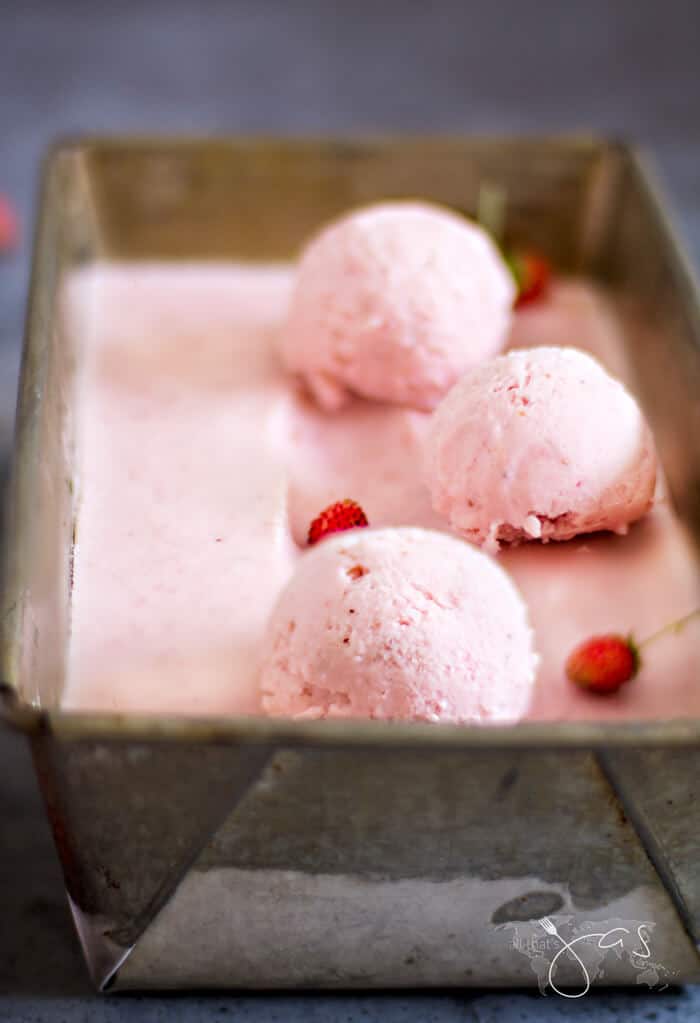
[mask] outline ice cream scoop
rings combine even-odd
[[[531,540],[567,540],[578,534],[606,530],[623,533],[652,506],[656,476],[656,457],[651,432],[633,396],[590,355],[572,348],[543,347],[508,353],[466,373],[435,412],[426,443],[427,477],[435,509],[446,518],[452,527],[471,541],[497,550],[499,544]]]
[[[327,409],[339,408],[351,394],[431,411],[466,369],[500,352],[510,323],[515,288],[513,279],[495,244],[481,227],[446,209],[421,202],[396,201],[377,204],[349,213],[325,228],[310,241],[302,253],[282,344],[283,357],[289,369],[303,377],[320,404]]]
[[[262,704],[269,715],[307,718],[352,717],[453,722],[504,722],[518,720],[528,710],[537,662],[524,604],[506,572],[486,555],[455,537],[424,529],[407,527],[363,530],[330,536],[303,556],[271,615],[265,642],[266,655],[261,674]]]

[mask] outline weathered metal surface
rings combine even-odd
[[[680,916],[696,944],[700,946],[700,751],[696,748],[679,750],[611,750],[602,757],[606,774],[636,829],[652,862],[673,898]]]
[[[34,760],[64,868],[68,892],[74,904],[88,915],[98,915],[109,924],[104,934],[120,946],[131,946],[168,897],[207,841],[258,774],[270,754],[263,745],[200,745],[162,743],[78,742],[67,747],[48,737],[33,740]]]
[[[537,922],[540,917],[571,918],[596,930],[646,921],[654,960],[689,978],[697,974],[696,952],[632,827],[622,811],[594,755],[583,751],[502,753],[497,751],[356,753],[280,751],[205,848],[172,901],[154,921],[119,972],[115,987],[215,984],[225,974],[231,984],[247,986],[340,986],[446,984],[533,984],[537,978],[526,945],[546,937]],[[627,959],[611,956],[606,983],[634,984],[635,973]],[[568,962],[556,979],[576,983],[576,963]],[[207,936],[214,928],[218,936],[215,949]]]
[[[677,505],[697,536],[700,530],[700,326],[695,286],[636,158],[622,147],[589,140],[415,140],[351,142],[241,141],[177,142],[96,141],[64,146],[52,155],[47,170],[20,395],[12,507],[3,606],[3,717],[32,736],[34,754],[84,947],[97,985],[357,986],[536,983],[543,961],[521,953],[541,915],[603,923],[648,922],[656,955],[673,981],[697,977],[700,912],[697,815],[691,810],[691,779],[700,749],[700,721],[526,725],[489,729],[352,722],[279,722],[250,719],[209,720],[64,714],[59,708],[70,607],[70,565],[76,515],[72,460],[71,393],[75,355],[56,312],[63,271],[90,259],[275,259],[291,257],[310,230],[342,208],[382,196],[423,195],[473,214],[484,179],[508,192],[507,239],[539,246],[562,267],[588,272],[609,284],[629,325],[630,353]],[[598,981],[631,984],[630,960],[613,956]]]

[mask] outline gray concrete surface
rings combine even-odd
[[[36,178],[42,153],[54,137],[74,133],[159,132],[357,133],[364,131],[548,132],[590,130],[632,138],[650,150],[660,167],[691,254],[700,262],[700,6],[696,0],[547,0],[474,2],[298,2],[279,0],[186,0],[0,2],[0,189],[14,200],[23,219],[23,245],[15,258],[0,261],[0,458],[9,446],[27,279]],[[445,993],[332,996],[202,996],[102,999],[91,995],[62,893],[60,875],[24,747],[16,737],[0,733],[0,1020],[39,1023],[197,1021],[206,1019],[273,1020],[500,1021],[683,1021],[700,1018],[700,990],[598,992],[574,1002],[526,993]]]

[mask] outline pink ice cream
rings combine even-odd
[[[656,458],[651,433],[634,398],[590,356],[576,349],[547,347],[512,352],[468,372],[436,411],[426,445],[427,474],[434,508],[460,533],[471,541],[497,550],[499,544],[531,540],[567,540],[579,534],[606,530],[625,534],[629,524],[643,516],[652,504],[656,478]]]
[[[260,713],[259,674],[269,616],[297,564],[312,554],[291,541],[303,543],[311,519],[330,502],[349,495],[360,502],[373,526],[450,527],[433,509],[418,468],[431,415],[356,398],[331,416],[307,399],[280,366],[277,349],[293,281],[292,266],[113,263],[85,267],[66,278],[62,328],[81,350],[75,484],[78,499],[71,638],[62,707],[81,711],[231,715]],[[523,544],[502,551],[498,558],[527,602],[541,660],[529,720],[653,719],[700,716],[700,620],[648,647],[640,675],[613,697],[601,701],[568,682],[562,667],[572,647],[595,633],[630,630],[641,639],[700,605],[700,578],[693,538],[663,493],[647,516],[625,537],[605,532],[560,544]],[[509,344],[524,348],[573,336],[612,372],[633,384],[628,359],[640,330],[659,330],[622,319],[611,297],[587,281],[559,279],[547,300],[515,313]]]
[[[493,560],[458,539],[437,532],[414,528],[351,531],[325,540],[303,557],[273,611],[265,640],[266,657],[261,677],[264,710],[273,715],[310,718],[347,717],[484,723],[514,721],[524,716],[532,695],[537,660],[524,605],[509,577]]]
[[[494,243],[479,226],[446,209],[419,202],[387,202],[352,212],[323,229],[303,250],[283,341],[283,355],[289,369],[303,377],[323,408],[340,408],[350,393],[423,410],[432,410],[466,369],[501,351],[510,322],[514,288],[512,278]]]
[[[65,706],[138,713],[162,710],[186,714],[253,713],[260,710],[256,673],[260,640],[271,608],[294,566],[295,548],[287,529],[286,472],[277,440],[287,393],[273,342],[289,298],[289,273],[286,267],[241,267],[141,265],[88,268],[73,275],[64,294],[65,329],[75,335],[83,356],[77,389],[79,453],[75,485],[78,499],[71,638]]]

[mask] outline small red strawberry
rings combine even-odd
[[[667,634],[679,633],[690,621],[700,615],[700,608],[696,608],[686,615],[664,626],[640,642],[636,641],[632,635],[608,634],[591,637],[573,650],[566,662],[566,674],[570,681],[593,693],[602,694],[612,694],[637,675],[642,665],[641,650]]]
[[[366,515],[358,503],[350,499],[346,499],[328,506],[311,523],[308,534],[308,544],[313,545],[328,535],[356,528],[365,527],[369,524]]]
[[[0,193],[0,255],[11,252],[17,247],[19,233],[17,216],[12,205],[7,197]]]
[[[518,289],[514,305],[516,309],[536,301],[543,297],[547,293],[552,275],[550,263],[542,256],[533,250],[520,250],[510,253],[507,259]]]
[[[616,634],[608,634],[590,638],[575,648],[568,658],[566,664],[566,672],[569,679],[583,688],[599,694],[608,694],[616,692],[623,684],[634,678],[640,668],[640,659],[638,649],[632,638]]]

